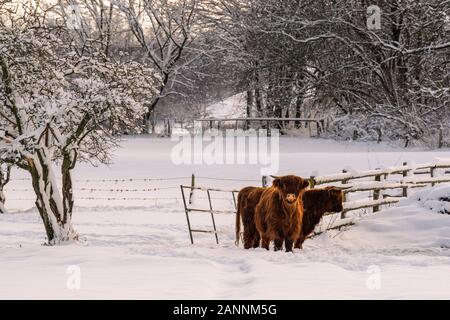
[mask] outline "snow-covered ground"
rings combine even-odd
[[[216,245],[213,236],[208,234],[194,234],[195,244],[190,244],[185,215],[180,198],[179,184],[190,184],[190,173],[196,173],[196,184],[235,189],[250,184],[257,185],[260,178],[259,166],[253,165],[172,165],[170,153],[174,143],[167,139],[129,138],[115,154],[114,165],[95,168],[85,164],[76,169],[77,205],[74,215],[74,224],[84,242],[57,247],[41,246],[45,239],[45,233],[37,212],[32,207],[33,192],[24,191],[30,187],[25,172],[14,172],[15,179],[7,189],[7,206],[13,213],[0,216],[0,298],[55,298],[72,299],[105,298],[168,299],[236,299],[391,298],[450,298],[450,215],[437,213],[448,204],[439,199],[450,193],[444,185],[418,193],[400,203],[375,215],[367,215],[357,220],[356,225],[344,230],[328,232],[305,242],[304,250],[291,253],[257,250],[245,250],[234,245],[234,214],[216,214],[220,244]],[[406,159],[418,163],[433,161],[435,157],[450,158],[449,150],[438,152],[415,149],[406,150],[388,146],[292,138],[280,140],[280,174],[293,173],[304,176],[336,173],[349,166],[357,170],[399,165]],[[191,213],[191,223],[197,228],[211,229],[210,215],[203,213]],[[218,194],[215,205],[229,208],[232,204],[230,194]],[[194,202],[204,206],[205,195],[200,192],[195,194]],[[173,178],[173,180],[139,181],[144,178]],[[72,289],[79,270],[80,289]],[[240,179],[246,181],[216,180],[210,178]]]
[[[206,110],[207,114],[211,117],[218,118],[234,118],[241,117],[245,116],[246,94],[247,93],[243,92],[226,98],[222,100],[207,106]]]

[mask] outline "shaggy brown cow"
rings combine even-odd
[[[301,249],[304,241],[314,230],[316,226],[326,212],[341,212],[343,209],[342,200],[343,202],[343,191],[334,187],[326,187],[324,188],[307,190],[303,195],[303,205],[304,211],[302,227],[302,231],[299,239],[295,243],[295,248]]]
[[[239,245],[240,234],[241,218],[244,229],[243,236],[244,248],[246,249],[259,247],[260,243],[260,238],[254,221],[255,209],[259,201],[262,194],[267,188],[257,187],[248,187],[241,189],[238,195],[237,207],[236,222],[236,245]]]
[[[281,250],[284,241],[286,252],[292,251],[293,244],[300,237],[303,217],[302,195],[305,189],[309,185],[308,181],[293,175],[280,177],[275,179],[271,187],[263,191],[255,212],[255,224],[261,238],[261,246],[269,251],[270,241],[274,241],[276,251]]]

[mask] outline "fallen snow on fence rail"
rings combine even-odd
[[[380,182],[376,181],[368,181],[366,182],[352,182],[348,184],[350,188],[345,190],[345,192],[371,191],[375,189],[380,190],[397,189],[407,187],[409,188],[414,187],[423,187],[427,184],[421,184],[417,185],[414,183],[408,183],[403,181],[399,182],[381,181]]]
[[[430,177],[426,178],[416,177],[409,177],[404,179],[403,181],[407,183],[421,184],[432,183],[441,183],[450,182],[450,176],[442,176],[440,177]]]
[[[348,212],[347,211],[359,209],[371,207],[379,205],[383,205],[396,203],[400,201],[400,198],[388,197],[387,198],[376,200],[367,199],[363,200],[354,201],[346,202],[343,204],[344,210],[344,212]]]
[[[405,172],[410,176],[417,170],[435,168],[450,168],[450,160],[445,158],[437,158],[434,162],[419,164],[412,164],[404,166],[396,166],[371,170],[360,171],[349,168],[345,169],[349,172],[341,173],[337,174],[325,175],[314,177],[314,180],[319,184],[342,181],[343,180],[356,179],[376,176],[380,175],[399,174]]]

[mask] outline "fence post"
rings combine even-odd
[[[265,176],[262,176],[262,186],[263,188],[267,187],[267,183],[268,181],[267,176],[263,175]]]
[[[440,150],[443,146],[443,130],[442,125],[439,129],[438,142],[438,147]]]
[[[374,201],[379,200],[380,194],[380,189],[374,189],[373,194],[373,199]],[[373,212],[378,212],[379,210],[379,205],[374,205],[373,208]],[[378,182],[382,181],[381,180],[381,175],[376,175],[375,177],[375,181]]]
[[[191,187],[192,187],[190,191],[189,200],[189,204],[192,204],[192,199],[194,191],[195,183],[195,176],[196,175],[192,174],[191,179]]]
[[[407,197],[408,195],[408,188],[409,187],[405,186],[401,189],[403,189],[402,194],[403,197]],[[407,175],[408,170],[404,170],[402,173],[402,176],[404,177],[408,176]],[[407,162],[403,162],[403,166],[407,166]]]
[[[310,176],[309,183],[310,189],[314,189],[316,184],[315,177],[316,176]]]
[[[435,174],[436,166],[432,167],[430,169],[430,177],[433,178],[435,177]],[[437,183],[433,182],[432,181],[431,186],[435,186],[435,184]]]
[[[214,215],[210,193],[210,191],[208,188],[207,193],[209,203],[210,211],[211,216],[214,230],[215,237],[216,239],[216,243],[219,244],[219,241],[217,231]]]
[[[343,193],[343,197],[342,199],[343,203],[347,201],[346,200],[347,196],[345,192]],[[345,219],[346,218],[346,214],[343,210],[343,212],[341,212],[341,219]],[[343,181],[342,179],[342,184],[346,184],[348,183],[348,179],[344,179]],[[347,173],[348,171],[344,169],[343,171],[342,169],[342,173]]]
[[[171,119],[168,118],[167,120],[168,132],[168,136],[170,137],[172,133],[172,123]]]
[[[194,244],[192,230],[190,222],[189,213],[190,210],[188,208],[186,202],[185,194],[184,193],[184,189],[182,185],[180,186],[183,200],[184,207],[185,209],[185,213],[187,221],[189,234],[191,242],[191,244]],[[191,190],[192,192],[192,189]]]
[[[237,210],[237,203],[235,193],[236,192],[232,191],[232,196],[235,209]]]

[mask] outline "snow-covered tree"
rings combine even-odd
[[[291,115],[310,117],[316,116],[338,118],[333,133],[341,134],[341,129],[355,131],[354,137],[362,136],[366,133],[374,139],[402,139],[407,144],[431,134],[449,118],[450,86],[448,57],[450,53],[450,2],[437,0],[425,1],[368,1],[321,0],[317,1],[279,0],[210,0],[204,11],[209,29],[217,35],[211,45],[217,50],[211,52],[215,59],[225,64],[233,64],[235,72],[229,74],[239,85],[238,90],[248,92],[248,102],[256,113],[276,117]],[[378,5],[381,10],[380,25],[375,29],[367,27],[368,10],[371,5]]]
[[[185,84],[187,80],[184,76],[183,71],[195,58],[188,61],[182,59],[186,49],[191,43],[194,37],[196,22],[198,0],[123,0],[114,2],[126,16],[130,28],[137,42],[143,50],[146,56],[148,62],[158,73],[161,80],[158,86],[158,94],[151,100],[147,104],[147,110],[145,118],[150,132],[154,126],[152,122],[152,115],[160,99],[166,96],[178,93],[173,89],[175,84]]]
[[[28,19],[16,19],[12,24],[0,26],[0,150],[2,157],[14,159],[14,164],[30,173],[36,197],[36,205],[45,227],[49,244],[56,244],[78,238],[72,224],[72,217],[74,201],[72,182],[72,171],[78,162],[85,161],[104,163],[108,162],[110,149],[116,144],[116,138],[112,135],[125,127],[134,128],[145,111],[143,102],[155,95],[154,86],[157,81],[152,70],[135,62],[110,60],[101,52],[81,50],[74,45],[70,31],[62,27],[49,28],[39,17],[34,16]],[[59,173],[62,180],[58,180]]]

